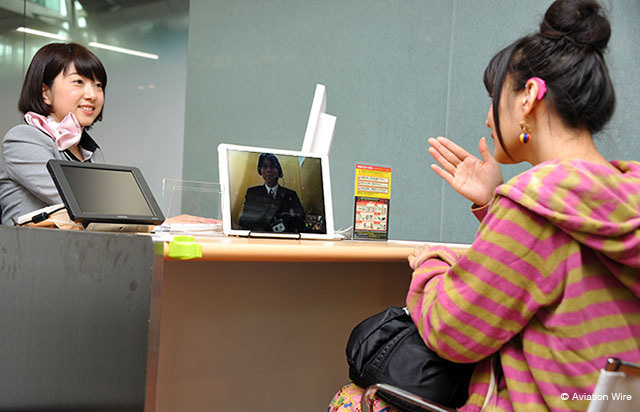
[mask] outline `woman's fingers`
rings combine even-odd
[[[428,150],[431,155],[440,166],[433,164],[431,166],[432,170],[435,172],[449,184],[453,187],[457,166],[463,161],[456,156],[445,146],[441,143],[441,139],[448,140],[444,138],[440,137],[437,139],[433,138],[429,138],[428,141],[431,146]]]
[[[443,139],[446,140],[445,138],[441,137],[437,139],[430,138],[429,142],[434,149],[445,159],[455,167],[464,160],[464,158],[460,158],[445,145],[443,143]]]
[[[460,146],[445,137],[438,137],[437,141],[449,152],[458,159],[462,161],[471,154]]]
[[[480,153],[482,157],[485,162],[489,162],[493,160],[493,156],[484,136],[479,140],[478,147]]]
[[[408,262],[411,269],[415,269],[414,266],[415,261],[418,254],[418,248],[415,248],[413,254],[410,254],[407,259],[408,259]]]
[[[428,150],[431,155],[440,165],[443,168],[449,173],[453,175],[455,172],[456,167],[441,155],[439,151],[432,147],[431,146]]]
[[[423,256],[425,252],[426,249],[427,251],[429,246],[425,245],[421,247],[415,247],[414,250],[412,254],[408,256],[409,266],[410,264],[411,269],[416,270],[418,267],[423,261]]]
[[[426,244],[421,247],[415,247],[413,254],[409,256],[410,267],[414,270],[418,269],[418,268],[426,259],[426,255],[427,257],[431,248],[429,245]]]
[[[442,178],[450,185],[453,186],[454,176],[451,174],[447,172],[438,166],[432,163],[431,167],[434,172],[435,172]]]

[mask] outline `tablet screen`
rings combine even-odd
[[[63,167],[64,172],[75,196],[81,210],[87,213],[94,214],[141,215],[150,215],[152,212],[133,175],[130,171],[102,169],[85,169],[69,167]]]
[[[256,233],[326,235],[333,230],[330,214],[330,201],[327,197],[328,171],[323,170],[328,167],[328,160],[321,157],[297,152],[289,152],[263,148],[236,147],[231,145],[222,145],[223,163],[226,167],[226,173],[221,173],[221,178],[227,182],[226,189],[222,191],[228,206],[228,228],[237,234]],[[329,219],[331,226],[329,230]]]
[[[50,160],[46,165],[54,181],[71,219],[83,224],[94,223],[143,224],[159,224],[164,221],[164,217],[151,191],[145,181],[140,170],[134,167],[55,160]]]

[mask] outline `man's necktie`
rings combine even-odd
[[[269,194],[272,199],[276,199],[276,194],[274,190],[272,189],[270,189],[269,192]]]

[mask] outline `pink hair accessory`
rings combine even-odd
[[[527,80],[527,82],[532,81],[534,81],[538,86],[537,100],[541,100],[543,98],[547,91],[546,84],[544,80],[538,77],[532,77]]]
[[[83,129],[74,115],[71,111],[61,122],[57,122],[50,116],[45,116],[32,112],[27,112],[24,116],[25,120],[28,124],[37,128],[50,136],[60,151],[65,150],[79,143]]]

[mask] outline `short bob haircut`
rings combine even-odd
[[[278,159],[274,154],[270,153],[262,153],[259,157],[259,159],[257,167],[258,174],[262,175],[261,174],[261,169],[265,160],[269,160],[273,166],[277,168],[279,173],[279,177],[283,177],[283,173],[282,168]]]
[[[73,63],[78,74],[89,79],[97,79],[102,85],[103,93],[106,88],[107,80],[106,70],[100,60],[90,51],[85,47],[76,43],[52,43],[42,47],[34,56],[27,71],[18,103],[18,109],[24,114],[30,111],[46,116],[51,113],[52,108],[44,102],[42,95],[43,84],[51,88],[54,80],[59,73],[66,73],[71,63]],[[102,118],[103,109],[95,120],[99,122]]]

